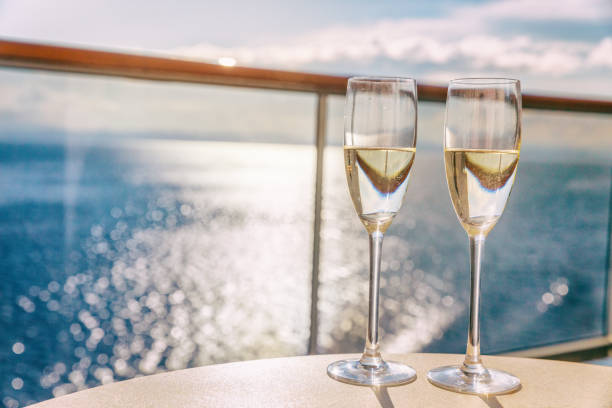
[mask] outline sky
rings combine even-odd
[[[334,0],[292,1],[263,0],[259,1],[237,0],[225,2],[198,1],[112,0],[0,0],[0,37],[110,49],[155,52],[212,61],[228,56],[241,65],[344,74],[408,75],[425,82],[444,83],[453,77],[477,75],[503,75],[523,79],[525,89],[552,94],[592,95],[612,99],[612,0],[595,0],[397,1]]]
[[[445,85],[451,78],[471,76],[501,76],[521,79],[523,92],[596,98],[612,100],[612,0],[477,0],[455,1],[342,0],[280,1],[275,0],[214,2],[192,0],[172,1],[150,0],[0,0],[0,38],[123,51],[161,54],[216,63],[223,59],[235,62],[239,65],[346,75],[397,75],[414,77],[421,83]],[[0,119],[5,130],[37,126],[83,131],[149,131],[194,133],[200,128],[212,132],[237,134],[259,129],[264,133],[294,134],[294,140],[309,140],[313,121],[314,98],[306,95],[279,97],[259,91],[221,89],[217,87],[169,84],[165,86],[100,78],[0,70]],[[265,112],[253,108],[254,104],[267,107]]]

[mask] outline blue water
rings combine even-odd
[[[312,146],[159,140],[86,144],[70,138],[64,144],[0,144],[0,352],[0,392],[6,407],[16,407],[104,383],[162,371],[212,363],[305,353],[308,340],[313,198],[314,150]],[[602,334],[611,178],[610,164],[582,160],[542,160],[539,152],[524,152],[508,209],[487,242],[483,281],[483,352],[497,352]],[[384,240],[381,321],[384,351],[463,351],[466,334],[468,288],[467,241],[453,213],[444,180],[440,151],[422,148],[418,155],[405,206]],[[367,238],[353,211],[345,186],[340,148],[326,148],[318,352],[350,352],[362,348],[367,298]]]

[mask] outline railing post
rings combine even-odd
[[[609,340],[612,342],[612,170],[611,168],[610,177],[610,191],[609,204],[608,227],[608,243],[606,261],[606,271],[607,275],[606,284],[607,288],[606,297],[606,307],[607,305],[606,314],[606,334]],[[610,349],[609,354],[612,353],[612,349]]]
[[[316,151],[315,192],[314,213],[313,240],[312,269],[311,280],[311,298],[310,321],[310,335],[308,347],[308,354],[316,354],[317,350],[318,326],[318,296],[319,280],[320,246],[321,213],[322,201],[323,163],[324,151],[326,140],[327,114],[327,95],[323,93],[318,93],[317,98]]]

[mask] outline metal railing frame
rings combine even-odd
[[[345,95],[347,77],[244,67],[229,67],[197,61],[160,56],[121,53],[8,40],[0,40],[0,67],[19,68],[68,73],[87,74],[160,81],[169,81],[287,91],[315,93],[317,97],[315,145],[316,149],[315,190],[311,282],[310,333],[308,353],[316,353],[318,332],[318,301],[321,213],[323,174],[323,154],[326,143],[327,111],[327,100],[329,95]],[[612,263],[610,256],[612,249],[612,193],[610,203],[607,265],[606,335],[597,337],[520,350],[504,354],[528,357],[559,358],[570,360],[581,360],[609,355],[612,344]],[[522,98],[523,108],[561,111],[612,114],[612,101],[558,97],[524,94]],[[446,102],[446,87],[418,84],[419,101]]]

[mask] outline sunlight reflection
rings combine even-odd
[[[133,170],[122,174],[133,186],[159,186],[143,208],[128,200],[123,205],[110,208],[107,215],[89,227],[87,237],[79,244],[84,250],[84,259],[74,250],[67,252],[66,259],[85,263],[90,266],[60,282],[51,282],[45,290],[32,286],[28,293],[46,303],[48,308],[76,317],[59,337],[73,343],[77,362],[68,367],[58,361],[46,368],[39,384],[59,396],[99,383],[103,384],[131,376],[218,362],[305,353],[308,333],[308,271],[310,236],[312,205],[310,180],[313,156],[303,152],[313,151],[312,147],[263,145],[252,146],[248,144],[151,141],[144,150],[141,142],[123,146]],[[26,311],[34,311],[36,304],[23,295],[18,304]],[[17,342],[13,347],[14,353],[23,352],[25,345]],[[264,250],[254,242],[266,243]]]
[[[237,62],[235,58],[231,57],[221,57],[219,58],[218,59],[218,64],[224,66],[231,67],[235,66]]]

